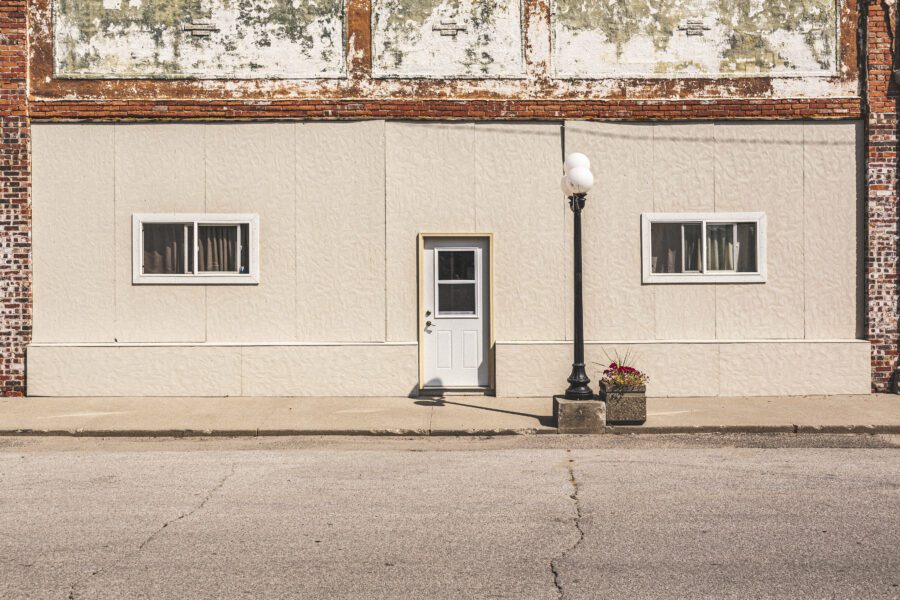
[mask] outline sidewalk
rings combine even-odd
[[[481,396],[450,396],[439,400],[404,398],[298,398],[294,397],[226,398],[0,398],[0,435],[149,436],[215,436],[334,435],[487,435],[555,433],[550,398],[500,398]],[[811,433],[900,433],[900,395],[858,396],[754,397],[730,398],[648,398],[648,420],[643,427],[607,427],[607,433],[786,432]]]

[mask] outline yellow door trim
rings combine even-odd
[[[417,321],[418,333],[417,337],[418,345],[418,392],[424,390],[424,324],[425,320],[424,310],[424,250],[426,238],[483,238],[488,240],[488,273],[486,279],[488,287],[488,316],[489,338],[488,356],[489,378],[488,390],[496,390],[495,371],[494,302],[494,256],[493,233],[451,232],[446,233],[436,232],[418,233],[417,270],[417,285],[418,299],[417,303],[418,317]]]

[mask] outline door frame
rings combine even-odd
[[[424,292],[426,283],[424,266],[425,242],[426,238],[479,238],[487,240],[488,259],[487,264],[488,274],[482,273],[482,290],[486,282],[488,290],[487,306],[488,344],[487,352],[488,368],[488,388],[457,388],[492,391],[496,389],[495,374],[495,346],[493,309],[494,287],[494,256],[493,233],[451,232],[444,233],[438,232],[420,232],[417,237],[417,299],[418,380],[417,392],[422,393],[426,388],[424,387],[425,353],[424,327],[425,319]]]

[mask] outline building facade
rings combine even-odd
[[[572,217],[559,186],[563,155],[577,150],[589,156],[597,182],[584,211],[585,334],[591,379],[609,359],[628,354],[651,378],[648,394],[675,396],[869,393],[890,387],[898,352],[896,133],[892,2],[666,2],[652,12],[639,2],[350,0],[316,3],[148,0],[22,0],[0,7],[3,217],[0,385],[4,394],[129,396],[410,395],[425,389],[484,389],[506,396],[549,395],[563,391],[572,356]]]

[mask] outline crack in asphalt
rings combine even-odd
[[[568,548],[564,550],[561,554],[550,561],[550,567],[553,578],[553,582],[556,589],[558,600],[564,598],[564,587],[562,583],[559,569],[558,562],[564,559],[578,548],[585,538],[585,533],[581,525],[582,517],[582,508],[579,496],[580,486],[574,472],[574,459],[569,459],[567,466],[569,481],[572,487],[572,492],[569,496],[574,505],[575,511],[575,515],[573,519],[573,523],[578,533],[578,539]],[[570,449],[565,452],[570,453]]]
[[[224,485],[235,473],[236,464],[232,462],[230,471],[226,474],[212,487],[208,491],[199,504],[188,511],[182,513],[176,517],[165,522],[142,541],[136,549],[118,559],[111,564],[93,571],[87,576],[76,581],[71,585],[67,596],[67,600],[76,600],[76,588],[91,578],[108,571],[114,569],[127,560],[142,552],[147,545],[156,538],[171,525],[188,517],[194,514],[203,508],[208,502]]]

